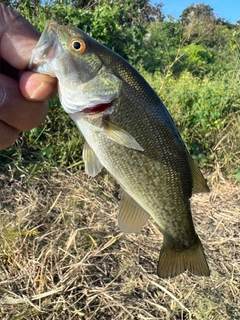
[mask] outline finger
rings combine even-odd
[[[0,121],[0,150],[4,149],[8,147],[14,143],[18,137],[19,133],[19,130],[10,126],[4,122],[2,121]]]
[[[0,38],[1,48],[0,46],[1,58],[7,61],[13,66],[18,69],[25,69],[29,62],[31,55],[31,50],[34,48],[39,37],[39,34],[33,26],[17,12],[5,6],[4,4],[0,3]]]
[[[23,95],[26,99],[38,101],[39,100],[48,100],[54,97],[57,93],[57,79],[46,75],[42,74],[33,73],[29,71],[26,71],[21,75],[19,85],[21,91]]]
[[[27,131],[31,129],[40,125],[44,120],[48,109],[47,102],[30,101],[24,98],[20,91],[17,81],[6,76],[0,74],[0,120],[13,127],[19,130],[23,131]]]

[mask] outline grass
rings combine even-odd
[[[75,174],[56,170],[51,175],[23,176],[16,180],[5,175],[0,176],[1,193],[0,220],[0,319],[37,319],[114,319],[118,320],[133,319],[165,319],[178,320],[182,319],[233,320],[240,318],[239,298],[240,294],[239,217],[240,190],[237,185],[229,184],[224,180],[213,186],[210,196],[205,194],[194,196],[192,204],[194,218],[197,231],[204,245],[211,271],[211,278],[197,277],[186,273],[172,279],[161,279],[156,276],[156,268],[162,237],[156,226],[150,221],[139,234],[124,235],[116,226],[116,217],[118,209],[118,186],[106,174],[90,180],[81,170]]]

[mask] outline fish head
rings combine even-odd
[[[101,58],[98,54],[98,49],[102,50],[103,46],[79,29],[71,26],[63,26],[54,21],[48,21],[36,46],[32,51],[32,57],[28,68],[33,71],[49,75],[58,79],[58,89],[61,103],[66,112],[71,113],[81,112],[84,114],[105,112],[111,110],[112,103],[119,95],[121,84],[121,80],[106,66]]]

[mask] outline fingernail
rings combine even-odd
[[[39,99],[39,96],[41,96],[41,93],[45,85],[43,81],[40,85],[33,90],[30,96],[30,99]]]
[[[6,91],[4,87],[3,88],[1,84],[0,87],[0,104],[1,106],[4,102],[6,98]]]
[[[30,96],[30,99],[43,100],[47,99],[51,94],[53,90],[53,86],[50,82],[44,81],[38,86],[38,87],[33,90]]]

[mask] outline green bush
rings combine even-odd
[[[214,77],[206,76],[202,79],[195,77],[188,72],[183,72],[180,77],[176,79],[171,76],[167,78],[159,74],[152,75],[144,73],[145,77],[158,93],[170,112],[190,152],[200,165],[210,167],[212,166],[216,156],[214,152],[214,146],[218,143],[221,133],[236,116],[238,112],[240,104],[240,92],[238,89],[239,76],[237,72],[233,76],[232,72],[223,76],[217,75]]]

